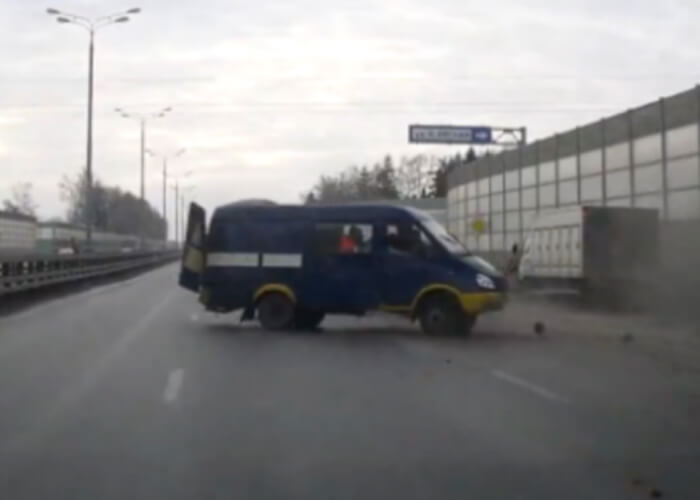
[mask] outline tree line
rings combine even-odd
[[[163,239],[166,233],[166,223],[161,214],[145,201],[127,191],[123,191],[118,187],[104,185],[98,180],[94,180],[92,190],[92,225],[97,230],[121,234],[140,234],[141,229],[146,238]],[[87,180],[85,171],[72,177],[64,175],[59,184],[60,197],[67,205],[65,220],[71,224],[86,225],[88,212],[87,195]]]
[[[333,175],[322,175],[308,192],[302,193],[302,200],[306,203],[335,203],[340,202],[403,199],[436,198],[446,197],[447,191],[447,173],[450,169],[476,160],[477,156],[471,147],[464,155],[458,153],[452,156],[440,158],[423,154],[400,158],[396,163],[389,154],[373,165],[351,166]]]
[[[106,186],[97,179],[93,184],[92,194],[93,200],[92,222],[95,230],[121,234],[140,234],[141,227],[146,238],[164,239],[166,231],[166,223],[161,214],[146,202],[128,192],[113,186]],[[83,171],[75,176],[64,175],[59,183],[60,199],[67,204],[65,217],[52,219],[85,227],[87,220],[87,173]],[[10,213],[35,216],[37,207],[32,196],[32,183],[18,183],[11,187],[9,196],[2,201],[3,210]]]

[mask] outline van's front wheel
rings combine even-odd
[[[469,334],[476,318],[465,315],[454,297],[441,293],[427,298],[420,308],[419,319],[422,331],[428,335],[458,335],[465,336]]]
[[[257,304],[258,319],[265,330],[281,330],[289,328],[293,326],[295,309],[294,305],[289,298],[282,294],[276,292],[272,292],[264,295]]]
[[[445,293],[439,293],[427,298],[421,306],[419,316],[420,324],[421,328],[426,335],[446,335],[458,333],[462,329],[465,319],[465,317],[456,300],[451,296]]]

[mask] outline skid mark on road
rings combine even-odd
[[[169,303],[177,291],[171,291],[130,328],[125,331],[107,350],[107,351],[92,364],[88,368],[77,383],[68,387],[60,393],[48,410],[38,417],[28,430],[15,436],[6,444],[0,446],[5,451],[21,450],[36,444],[55,426],[57,421],[73,408],[98,385],[107,372],[112,366],[128,349],[133,342],[140,336],[145,333],[152,322]]]
[[[491,375],[498,379],[526,390],[543,398],[554,401],[567,404],[571,402],[568,399],[553,392],[545,388],[533,383],[516,376],[500,370],[492,370]]]
[[[168,377],[163,395],[163,399],[166,404],[170,404],[174,403],[177,399],[184,380],[184,371],[182,368],[171,371]]]

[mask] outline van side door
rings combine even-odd
[[[389,308],[395,307],[400,308],[410,306],[413,300],[421,289],[436,281],[440,268],[435,262],[438,252],[432,241],[417,224],[407,221],[388,221],[378,227],[381,235],[378,259],[379,263],[379,272],[382,306]]]
[[[181,261],[181,266],[178,283],[182,287],[198,293],[200,285],[202,272],[204,271],[206,259],[205,249],[206,231],[206,213],[204,209],[195,203],[191,203],[189,209],[184,245]]]
[[[304,277],[302,301],[309,307],[330,312],[360,313],[378,307],[380,294],[377,287],[375,251],[375,227],[370,222],[331,222],[319,221],[314,224],[310,248],[307,249],[304,267]]]

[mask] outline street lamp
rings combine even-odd
[[[87,114],[86,179],[86,212],[85,216],[86,232],[86,244],[89,249],[91,245],[92,235],[93,213],[94,209],[92,201],[92,181],[93,177],[92,166],[93,148],[92,142],[94,71],[94,35],[97,30],[108,25],[129,22],[130,15],[139,14],[141,8],[132,8],[125,11],[97,18],[90,18],[65,12],[54,8],[49,8],[45,11],[52,16],[56,16],[56,21],[61,24],[72,24],[87,30],[89,35],[88,79]]]
[[[180,227],[180,217],[184,217],[184,214],[179,214],[180,197],[180,193],[179,189],[180,181],[188,177],[194,172],[188,171],[178,176],[171,176],[175,181],[171,187],[174,191],[175,195],[174,203],[175,213],[175,240],[176,244],[179,243],[180,237],[179,229]]]
[[[168,231],[167,224],[167,175],[167,164],[169,159],[174,159],[181,156],[186,152],[186,148],[181,148],[174,153],[169,155],[164,154],[160,155],[150,149],[146,149],[146,152],[151,156],[156,157],[160,156],[162,159],[162,182],[163,180],[162,189],[162,209],[165,226],[164,240],[167,242],[167,235]]]
[[[145,156],[146,151],[145,144],[146,124],[149,120],[163,117],[168,113],[172,111],[172,107],[166,107],[156,112],[144,114],[140,114],[128,112],[121,108],[115,108],[115,112],[124,118],[137,120],[140,125],[140,198],[143,203],[145,200]],[[143,230],[143,224],[140,220],[140,234],[142,242],[144,237]]]

